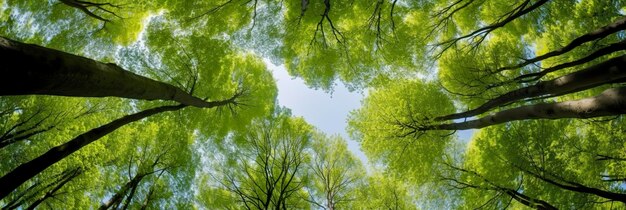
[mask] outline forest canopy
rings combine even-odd
[[[0,147],[0,208],[5,209],[416,209],[626,209],[626,123],[623,116],[626,109],[626,0],[415,0],[338,1],[334,0],[231,0],[186,1],[164,0],[65,0],[35,1],[7,0],[0,4]],[[278,89],[270,64],[284,67],[291,77],[302,79],[306,86],[332,94],[339,85],[365,95],[359,107],[346,116],[348,137],[324,132],[277,101]],[[358,142],[367,159],[356,157],[348,139]],[[470,129],[470,138],[458,133]]]

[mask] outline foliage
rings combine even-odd
[[[177,111],[160,113],[125,124],[50,166],[0,200],[0,207],[10,209],[177,208],[226,209],[277,208],[320,209],[416,209],[533,208],[596,209],[623,208],[626,201],[624,166],[624,114],[626,109],[625,0],[438,0],[434,1],[238,0],[191,1],[66,0],[36,1],[7,0],[0,2],[0,36],[85,57],[85,61],[112,66],[173,86],[205,102],[225,101],[214,108],[187,107]],[[152,101],[132,99],[47,96],[2,96],[0,103],[0,178],[94,129],[141,111],[173,104],[172,100]],[[371,164],[366,165],[353,155],[342,137],[321,133],[303,119],[292,115],[288,109],[277,105],[277,86],[266,66],[267,61],[284,66],[291,76],[302,78],[309,87],[331,92],[338,81],[350,89],[367,93],[361,107],[348,115],[350,137],[359,142]],[[474,128],[471,139],[461,139],[455,132]],[[50,60],[47,65],[62,65]]]

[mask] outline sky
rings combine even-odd
[[[268,68],[272,73],[277,83],[278,91],[278,103],[282,106],[291,109],[292,115],[302,117],[309,123],[328,135],[340,135],[347,141],[349,150],[359,158],[364,164],[368,165],[367,158],[360,148],[359,143],[351,139],[347,133],[347,117],[351,111],[360,107],[362,99],[367,96],[367,90],[363,93],[357,92],[350,92],[342,83],[338,82],[334,88],[332,93],[328,93],[322,90],[317,90],[307,87],[302,79],[289,76],[287,71],[284,66],[276,66],[266,59],[264,61]],[[475,130],[456,131],[459,141],[467,143]]]
[[[334,87],[332,94],[321,90],[311,89],[305,85],[302,79],[289,76],[287,70],[282,66],[273,65],[269,60],[265,60],[266,65],[273,75],[276,80],[278,89],[278,102],[280,105],[291,109],[292,115],[302,117],[309,123],[328,135],[339,135],[346,139],[348,144],[348,149],[360,159],[365,164],[367,164],[367,158],[361,150],[358,143],[350,138],[346,131],[347,123],[347,119],[349,112],[360,107],[360,102],[364,97],[366,93],[350,92],[343,84],[339,83]]]

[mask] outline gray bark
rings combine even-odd
[[[524,99],[541,96],[553,97],[580,91],[606,84],[621,82],[626,78],[626,54],[606,61],[588,68],[547,81],[540,82],[534,85],[527,87],[518,89],[504,94],[489,101],[474,109],[459,113],[444,116],[436,118],[436,120],[449,120],[475,116],[486,112],[494,108]]]
[[[439,124],[419,126],[408,125],[408,127],[419,131],[432,130],[456,130],[475,129],[508,122],[521,120],[534,119],[538,119],[589,118],[597,117],[618,115],[626,113],[626,87],[615,88],[607,89],[597,96],[578,100],[552,103],[543,103],[518,107],[501,111],[478,119],[459,123]]]

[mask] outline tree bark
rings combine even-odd
[[[84,133],[65,143],[49,150],[44,154],[30,161],[19,166],[7,174],[0,178],[0,199],[4,198],[11,192],[28,180],[52,165],[82,148],[121,127],[131,123],[159,113],[179,110],[187,106],[185,105],[178,105],[176,106],[162,106],[146,110],[117,119],[109,123]]]
[[[580,91],[606,84],[623,81],[626,77],[626,54],[606,61],[596,65],[552,80],[540,82],[534,85],[509,92],[492,99],[478,107],[474,109],[460,113],[452,114],[436,118],[436,120],[449,120],[475,116],[486,112],[494,108],[524,99],[539,96],[546,96],[553,97]]]
[[[117,97],[150,100],[171,100],[185,105],[203,108],[215,106],[211,102],[195,97],[181,89],[172,85],[135,74],[111,63],[104,63],[83,57],[31,44],[26,44],[0,37],[0,57],[3,63],[0,69],[0,96],[9,95],[52,95],[86,97]]]
[[[482,118],[465,122],[444,124],[439,124],[419,126],[408,125],[409,128],[415,129],[420,131],[431,130],[456,130],[475,129],[508,122],[521,120],[534,119],[549,119],[578,118],[583,119],[597,117],[618,115],[626,113],[626,87],[615,88],[607,89],[597,96],[578,100],[553,103],[543,103],[532,105],[518,107],[498,112]],[[416,124],[421,122],[412,122]]]

